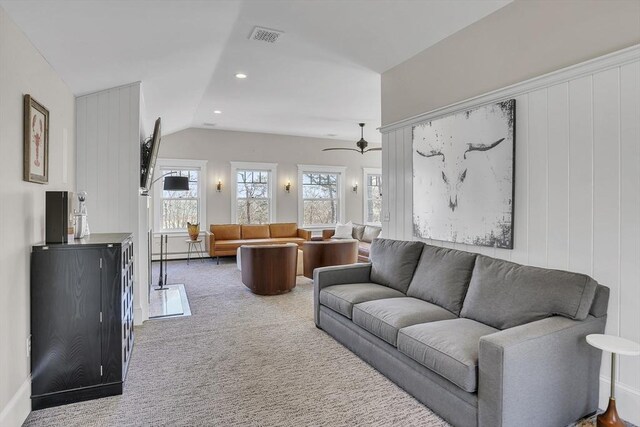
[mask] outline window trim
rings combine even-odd
[[[317,229],[323,229],[329,227],[335,226],[335,224],[318,224],[308,225],[304,224],[304,210],[303,187],[303,173],[332,173],[338,175],[338,203],[339,205],[337,222],[343,223],[345,216],[345,207],[346,203],[345,192],[346,173],[347,167],[343,166],[311,165],[305,164],[297,164],[298,172],[298,221],[299,227],[303,227],[310,230]]]
[[[201,230],[206,230],[207,208],[207,160],[178,159],[158,158],[156,162],[156,170],[159,178],[162,169],[195,169],[199,170],[198,192],[199,206],[199,213],[198,218]],[[188,234],[187,230],[164,230],[161,226],[162,223],[161,218],[162,185],[159,183],[164,180],[159,180],[153,187],[153,225],[154,233],[175,234]]]
[[[367,179],[368,175],[378,175],[382,176],[382,172],[381,168],[373,168],[363,167],[363,187],[362,191],[363,197],[363,224],[368,225],[382,226],[382,221],[377,223],[367,221],[367,213],[368,191],[368,181]],[[382,220],[382,207],[381,209],[380,215]]]
[[[269,197],[270,201],[269,218],[269,223],[273,223],[277,222],[277,189],[276,185],[278,181],[277,168],[277,163],[248,162],[230,161],[231,169],[231,178],[232,186],[231,190],[232,194],[231,201],[231,222],[237,225],[237,204],[238,200],[237,196],[238,192],[237,171],[240,170],[252,170],[265,171],[269,172]]]

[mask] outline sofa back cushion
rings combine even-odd
[[[576,273],[521,265],[480,255],[478,255],[460,316],[481,322],[499,329],[504,329],[520,325],[555,315],[559,315],[577,320],[584,320],[589,313],[596,292],[597,282],[588,276]]]
[[[241,239],[241,226],[237,224],[218,224],[214,225],[211,225],[210,228],[211,233],[213,233],[216,240],[237,240]]]
[[[422,251],[424,243],[415,241],[403,241],[377,238],[372,242],[370,250],[370,258],[372,263],[371,276],[371,281],[375,283],[390,287],[406,294],[410,282],[412,278]]]
[[[459,316],[469,284],[475,263],[476,254],[445,248],[428,245],[424,245],[421,257],[406,295],[433,303],[442,307]]]
[[[275,238],[297,237],[298,227],[296,223],[274,223],[269,225],[270,237]]]
[[[242,239],[261,239],[270,238],[270,231],[268,223],[263,225],[241,225],[242,233]]]
[[[365,225],[354,223],[353,225],[352,234],[352,238],[356,239],[361,241],[362,240],[365,228]]]
[[[364,241],[365,242],[370,243],[380,235],[382,229],[379,227],[374,226],[366,225],[363,231],[363,234],[360,240]]]

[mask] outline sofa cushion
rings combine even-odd
[[[379,227],[374,226],[366,225],[363,231],[362,239],[358,239],[365,242],[370,243],[380,235],[382,229]]]
[[[397,346],[398,350],[417,362],[452,382],[467,392],[473,393],[477,390],[478,362],[478,351],[480,338],[498,331],[494,328],[470,319],[457,318],[457,319],[439,321],[414,325],[400,329],[397,340]]]
[[[560,315],[577,320],[584,320],[587,316],[596,292],[597,282],[588,276],[581,274],[521,265],[480,255],[476,261],[468,291],[461,312],[461,316],[476,320],[499,329],[505,329],[556,315]]]
[[[268,224],[260,225],[241,225],[242,235],[241,239],[259,239],[270,238],[270,232]]]
[[[372,242],[370,250],[370,258],[372,263],[371,278],[372,282],[391,287],[405,294],[413,275],[421,253],[424,244],[416,241],[403,241],[377,238]]]
[[[352,236],[352,238],[359,240],[362,240],[364,231],[365,229],[365,225],[353,223]]]
[[[425,245],[417,267],[406,294],[436,304],[458,315],[462,307],[474,266],[476,254],[440,247]]]
[[[382,299],[365,302],[354,305],[352,315],[353,322],[392,345],[396,347],[397,336],[399,329],[416,324],[456,318],[455,315],[441,307],[419,299],[407,297]]]
[[[298,227],[296,223],[275,223],[269,225],[270,237],[274,238],[297,237]]]
[[[216,240],[234,240],[241,239],[241,226],[238,224],[221,224],[217,225],[211,225],[210,228],[211,233],[213,233]]]
[[[319,303],[351,319],[354,304],[373,300],[406,296],[400,292],[385,286],[372,283],[353,283],[355,284],[334,285],[324,288],[320,291],[319,298]]]

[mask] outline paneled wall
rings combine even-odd
[[[383,129],[383,210],[388,216],[383,224],[385,237],[414,240],[412,232],[412,125],[457,111],[512,97],[516,98],[516,132],[514,250],[508,250],[432,241],[427,243],[480,253],[525,264],[586,273],[611,289],[607,333],[620,335],[640,343],[640,46],[623,51],[463,102]],[[625,417],[636,424],[640,423],[640,358],[621,357],[618,379],[618,405]],[[603,398],[608,395],[609,361],[608,353],[603,360],[601,391],[601,406],[605,405]]]
[[[77,176],[77,191],[87,191],[87,218],[91,233],[129,232],[134,234],[135,261],[134,294],[134,320],[137,325],[148,318],[148,235],[148,197],[139,195],[140,179],[140,144],[142,128],[141,117],[142,99],[140,82],[81,96],[76,98]]]

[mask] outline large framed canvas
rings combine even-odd
[[[513,221],[515,137],[515,100],[511,99],[493,104],[439,118],[413,127],[413,216],[414,234],[418,237],[466,244],[513,249]]]
[[[42,105],[36,101],[28,94],[24,96],[24,175],[23,179],[26,181],[45,184],[48,183],[48,161],[49,139],[49,111]]]

